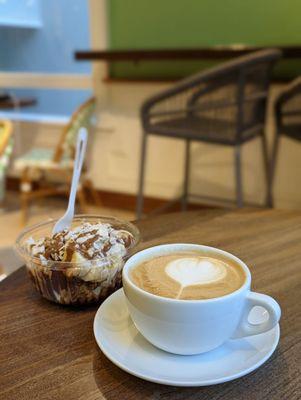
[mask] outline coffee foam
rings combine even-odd
[[[212,283],[224,278],[226,274],[226,268],[224,264],[220,261],[216,259],[209,258],[187,257],[183,257],[170,262],[166,265],[165,271],[170,277],[178,282],[182,287],[194,285],[205,284]]]

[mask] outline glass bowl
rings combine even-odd
[[[24,260],[30,277],[37,291],[45,298],[51,301],[62,304],[75,305],[81,305],[100,302],[117,289],[121,287],[121,273],[125,262],[133,252],[140,239],[140,234],[138,228],[130,222],[120,220],[116,218],[94,215],[76,215],[73,220],[71,228],[74,228],[84,222],[89,222],[93,224],[100,222],[110,224],[113,228],[127,231],[131,233],[133,237],[133,241],[128,248],[125,256],[115,255],[107,256],[100,260],[86,260],[79,263],[47,260],[42,261],[39,257],[31,255],[26,246],[26,241],[32,237],[35,241],[46,236],[51,236],[52,230],[57,220],[54,219],[49,221],[37,224],[22,231],[16,241],[16,250]]]

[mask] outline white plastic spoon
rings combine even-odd
[[[56,223],[53,229],[52,234],[54,234],[65,229],[70,228],[73,218],[74,214],[74,208],[77,190],[79,180],[81,173],[84,158],[87,144],[87,130],[84,128],[80,128],[77,139],[77,144],[74,165],[72,181],[68,205],[66,212]]]

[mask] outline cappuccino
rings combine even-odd
[[[195,251],[189,252],[176,252],[155,257],[148,260],[138,265],[131,270],[130,277],[134,284],[143,290],[158,296],[183,300],[189,300],[210,299],[226,295],[233,292],[238,289],[244,284],[246,277],[244,270],[237,264],[234,261],[217,257],[213,255]]]

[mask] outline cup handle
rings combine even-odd
[[[253,292],[249,292],[246,298],[246,304],[239,324],[236,330],[231,338],[235,339],[238,338],[255,335],[265,332],[271,329],[276,326],[279,321],[281,314],[281,310],[279,304],[271,297],[267,295],[259,293]],[[248,317],[251,310],[256,306],[260,306],[266,309],[269,315],[268,320],[262,323],[258,324],[253,324],[248,321]]]

